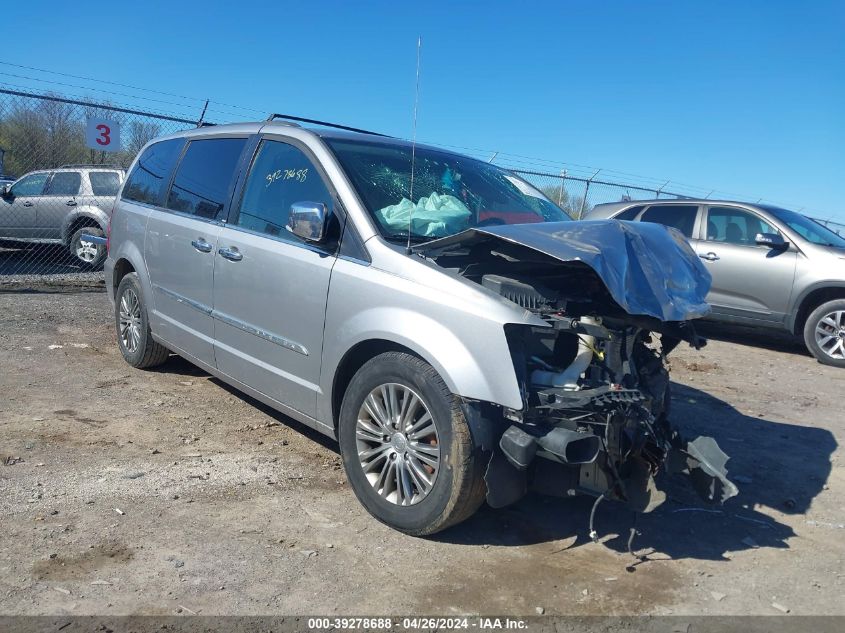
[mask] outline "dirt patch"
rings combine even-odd
[[[108,573],[115,567],[132,560],[135,552],[121,543],[106,543],[92,546],[87,550],[75,556],[68,556],[53,554],[46,560],[36,562],[32,569],[32,577],[36,580],[88,580],[95,581],[98,577]]]
[[[681,367],[689,372],[703,372],[708,373],[717,371],[719,369],[719,365],[715,362],[695,361],[690,361],[680,358],[672,359],[672,367]]]

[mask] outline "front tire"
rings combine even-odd
[[[483,474],[486,463],[482,451],[475,447],[467,422],[458,401],[435,370],[418,357],[403,352],[386,352],[365,363],[352,379],[344,395],[339,422],[339,440],[342,458],[349,482],[358,499],[371,515],[388,526],[414,536],[430,535],[456,524],[472,515],[483,502],[485,492]]]
[[[822,304],[809,315],[804,328],[804,340],[808,349],[820,363],[845,369],[845,299],[837,299]]]
[[[103,237],[105,236],[104,232],[98,227],[87,226],[76,231],[71,237],[69,244],[69,252],[74,261],[82,268],[86,270],[97,270],[101,268],[107,256],[107,252],[105,246],[92,243],[83,239],[82,236],[87,234],[92,236]]]
[[[115,295],[115,319],[118,343],[121,353],[128,364],[138,369],[154,367],[163,363],[169,358],[169,351],[153,339],[149,325],[146,307],[143,302],[138,274],[133,272],[126,275],[121,280]]]

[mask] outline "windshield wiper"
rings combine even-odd
[[[408,233],[396,233],[392,234],[384,235],[384,239],[391,241],[398,241],[406,243],[409,241],[409,237]],[[410,234],[410,242],[416,244],[427,242],[437,238],[433,237],[420,235],[418,234]]]

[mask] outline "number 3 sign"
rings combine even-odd
[[[93,118],[87,120],[86,135],[86,146],[93,149],[111,152],[120,151],[120,128],[118,122]]]

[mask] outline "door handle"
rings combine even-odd
[[[206,242],[203,238],[199,238],[196,240],[192,240],[191,245],[198,251],[204,253],[208,253],[212,251],[213,247],[210,243]]]
[[[708,252],[707,254],[699,255],[699,257],[708,261],[715,261],[721,259],[713,252]]]
[[[240,261],[243,259],[243,255],[234,247],[229,248],[222,248],[218,250],[219,254],[226,259],[232,261]]]
[[[24,208],[25,207],[31,207],[35,204],[30,201],[27,201],[23,203]]]
[[[66,202],[67,207],[68,206],[77,206],[77,202],[73,200],[70,200]]]

